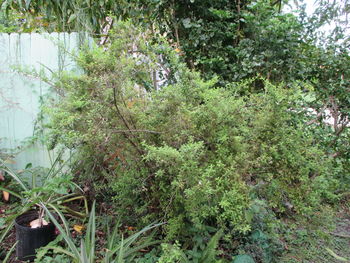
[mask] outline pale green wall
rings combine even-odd
[[[49,91],[49,86],[39,79],[32,78],[19,73],[14,72],[13,66],[19,66],[27,68],[34,68],[37,70],[44,70],[47,74],[51,73],[45,67],[55,71],[62,69],[67,70],[74,69],[74,64],[70,56],[65,51],[73,52],[77,50],[82,40],[81,35],[74,33],[62,33],[40,34],[34,33],[14,34],[0,34],[0,139],[0,149],[7,148],[15,149],[19,147],[23,141],[32,136],[40,105],[39,101],[40,95],[45,99]],[[38,143],[22,150],[16,157],[14,167],[20,169],[24,168],[27,163],[31,163],[35,166],[50,166],[50,160],[48,151]]]

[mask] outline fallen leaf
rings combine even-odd
[[[82,225],[77,225],[77,224],[73,226],[73,228],[77,233],[82,234],[82,231],[85,227]]]
[[[2,192],[3,194],[3,198],[5,201],[9,201],[10,196],[9,192],[4,191]]]

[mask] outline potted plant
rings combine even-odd
[[[55,238],[55,226],[49,220],[47,214],[44,209],[44,206],[50,209],[53,213],[59,217],[63,217],[62,213],[68,213],[74,216],[84,217],[88,214],[86,198],[83,195],[72,192],[77,186],[71,181],[72,177],[67,173],[63,172],[65,164],[61,162],[61,158],[59,156],[51,167],[44,174],[42,168],[38,174],[38,170],[32,171],[29,174],[30,168],[20,172],[15,172],[3,162],[0,168],[7,175],[13,178],[21,189],[19,193],[0,187],[0,190],[6,191],[22,200],[22,205],[17,213],[9,218],[10,223],[5,231],[4,236],[15,224],[17,245],[16,248],[16,254],[19,260],[31,260],[35,259],[36,249],[46,245]],[[69,208],[66,204],[76,200],[83,200],[85,208],[85,212],[80,212]],[[32,179],[26,182],[24,179],[26,177]],[[0,240],[4,238],[0,237]],[[82,190],[78,187],[81,192]]]

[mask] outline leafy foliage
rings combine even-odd
[[[46,206],[44,208],[48,214],[51,220],[59,230],[62,236],[63,240],[67,243],[68,249],[61,248],[60,246],[50,244],[45,247],[45,251],[49,250],[53,250],[56,252],[70,257],[73,262],[84,263],[93,263],[97,258],[97,254],[95,248],[96,236],[96,226],[95,203],[93,203],[89,217],[85,237],[81,240],[80,249],[75,243],[68,230],[68,222],[64,217],[60,217],[64,226],[63,228]],[[108,236],[108,240],[102,261],[106,263],[116,263],[133,262],[133,258],[136,256],[138,251],[144,248],[157,243],[151,240],[151,238],[142,239],[141,244],[136,242],[143,234],[152,229],[162,224],[153,224],[144,228],[138,232],[124,239],[124,237],[119,235],[118,225],[116,225],[112,233]],[[41,254],[39,260],[45,255]]]
[[[97,190],[112,199],[119,214],[130,224],[151,222],[159,218],[168,222],[164,229],[168,240],[178,240],[182,242],[190,238],[189,228],[202,230],[207,226],[223,229],[226,236],[243,235],[252,229],[252,216],[250,212],[252,201],[256,199],[265,200],[268,207],[278,215],[310,214],[318,208],[320,202],[330,197],[337,181],[330,176],[331,160],[315,143],[313,136],[304,125],[304,93],[296,88],[288,89],[260,79],[264,91],[248,93],[257,79],[235,85],[235,91],[215,87],[216,79],[205,81],[178,61],[177,55],[163,42],[157,45],[144,44],[148,36],[127,24],[120,24],[109,50],[96,49],[83,52],[78,61],[85,73],[79,76],[65,75],[57,83],[57,88],[63,95],[54,106],[49,108],[52,137],[56,142],[77,150],[80,155],[74,165],[75,173],[84,180],[93,195]],[[152,71],[162,67],[177,72],[161,86],[152,86]],[[156,56],[161,49],[163,58]],[[136,222],[134,218],[142,218]]]
[[[67,203],[76,200],[81,200],[85,201],[85,207],[87,210],[87,204],[84,196],[74,193],[69,193],[69,190],[74,190],[77,186],[71,181],[72,176],[65,172],[63,167],[67,164],[61,160],[62,155],[58,155],[51,167],[47,169],[43,168],[38,171],[30,171],[29,168],[23,171],[17,172],[14,171],[2,161],[0,169],[9,176],[13,178],[21,189],[18,193],[15,192],[2,187],[0,189],[10,192],[13,195],[21,199],[22,203],[21,212],[28,210],[37,206],[40,208],[39,217],[42,217],[42,208],[40,204],[43,203],[56,210],[59,208],[62,211],[70,213],[76,216],[84,217],[84,213],[80,213],[79,211],[75,211],[64,205]],[[29,172],[30,177],[24,173]],[[25,179],[31,178],[29,182]]]
[[[3,13],[0,9],[0,32],[3,33],[9,33],[18,31],[21,25],[20,18],[13,13],[12,13],[7,16],[5,16],[4,11]]]
[[[185,255],[187,254],[180,249],[178,241],[174,245],[166,244],[162,244],[163,254],[160,258],[158,262],[161,263],[167,263],[176,262],[187,263],[191,262],[196,263],[204,263],[221,262],[217,258],[217,247],[222,233],[217,232],[209,241],[206,247],[201,251],[186,251],[189,255]]]
[[[340,12],[347,14],[347,3],[340,7],[321,0],[314,16],[309,21],[301,11],[299,17],[282,11],[282,1],[173,0],[139,1],[13,1],[4,1],[3,8],[13,10],[50,22],[48,30],[70,30],[84,29],[97,35],[108,34],[110,38],[104,48],[85,49],[77,58],[82,74],[61,73],[54,88],[60,96],[45,108],[50,120],[48,127],[51,132],[50,147],[62,145],[78,153],[71,167],[77,180],[92,199],[110,201],[117,212],[128,225],[145,225],[160,219],[168,222],[163,228],[164,240],[162,255],[154,249],[143,262],[218,262],[217,255],[221,252],[222,260],[269,262],[276,262],[286,242],[297,245],[309,241],[307,231],[300,229],[287,230],[282,220],[298,217],[313,220],[325,202],[332,203],[345,197],[350,182],[349,175],[349,55],[348,48],[344,31],[337,27],[330,37],[320,37],[318,31],[327,20],[336,19],[338,24],[344,24],[339,17]],[[68,233],[65,239],[74,258],[94,261],[91,230],[80,250],[72,243]],[[331,124],[324,124],[329,114],[333,118]],[[115,22],[128,17],[130,22]],[[222,238],[212,233],[222,231]]]
[[[206,79],[210,79],[215,75],[219,76],[220,84],[224,85],[237,78],[236,65],[240,64],[245,47],[240,46],[240,40],[247,39],[254,49],[250,55],[255,57],[255,61],[249,62],[244,69],[246,74],[253,73],[247,67],[255,67],[259,64],[261,69],[264,60],[273,59],[268,49],[272,41],[279,60],[271,62],[280,69],[284,69],[283,64],[284,58],[292,59],[285,51],[287,47],[282,47],[284,43],[294,45],[292,39],[296,40],[296,36],[292,31],[290,39],[284,39],[284,30],[294,30],[293,23],[280,23],[280,20],[290,19],[291,15],[285,18],[280,13],[283,0],[274,1],[266,0],[252,1],[230,0],[216,0],[215,2],[207,0],[198,1],[186,0],[177,1],[169,0],[145,1],[113,1],[109,0],[97,1],[73,1],[65,2],[55,1],[7,0],[2,3],[2,8],[8,12],[13,9],[25,15],[28,22],[32,21],[44,20],[46,24],[41,26],[49,31],[83,31],[88,32],[95,36],[103,36],[108,28],[114,25],[111,18],[124,20],[130,19],[135,23],[143,26],[153,32],[155,38],[160,34],[165,34],[169,42],[180,50],[188,66],[201,72]],[[271,29],[275,29],[274,24],[278,26],[278,30],[268,30],[274,33],[274,37],[267,35],[265,23],[272,23]],[[266,51],[266,56],[258,57],[260,47]],[[259,40],[265,39],[270,41],[266,43]],[[264,22],[263,27],[258,24]],[[271,70],[278,71],[276,67]],[[256,19],[261,17],[265,20]]]

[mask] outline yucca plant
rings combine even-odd
[[[60,214],[61,225],[56,218],[44,204],[42,204],[51,221],[52,221],[60,232],[68,248],[64,248],[56,246],[46,246],[46,250],[50,249],[57,253],[62,253],[70,257],[74,263],[91,263],[96,262],[97,259],[95,247],[96,218],[95,211],[95,202],[94,202],[91,209],[85,235],[81,241],[80,246],[75,243],[69,231],[69,225],[64,216]],[[145,248],[153,245],[159,243],[159,241],[154,241],[152,234],[141,240],[141,236],[150,230],[162,225],[162,223],[158,223],[156,224],[152,224],[147,226],[138,232],[126,238],[118,232],[118,224],[116,224],[113,230],[107,238],[107,244],[102,253],[102,259],[99,259],[99,262],[108,263],[121,263],[132,262],[133,258],[138,255],[138,251]]]

